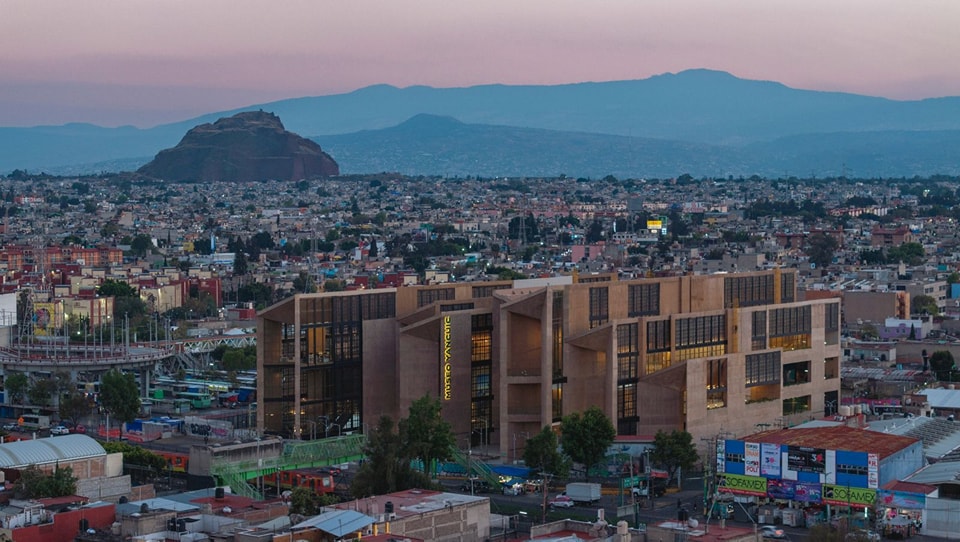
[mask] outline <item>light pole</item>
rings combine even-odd
[[[334,423],[329,423],[325,428],[325,438],[329,437],[330,428],[332,427],[336,427],[337,429],[337,436],[341,436],[341,428],[340,424]]]
[[[307,423],[310,424],[311,428],[311,440],[315,440],[316,438],[316,431],[317,425],[315,421],[311,420],[307,420],[303,423]]]

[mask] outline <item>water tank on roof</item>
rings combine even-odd
[[[223,487],[216,487],[215,492],[215,499],[220,500],[224,499],[225,493],[225,491]]]
[[[848,405],[841,405],[838,410],[840,416],[851,416],[852,414],[852,410],[850,406]]]
[[[394,505],[391,501],[387,501],[384,506],[384,510],[387,515],[394,513]]]

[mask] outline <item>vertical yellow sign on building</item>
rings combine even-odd
[[[452,347],[451,324],[451,320],[450,316],[444,316],[442,323],[443,355],[443,398],[446,402],[452,399]]]

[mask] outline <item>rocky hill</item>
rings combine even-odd
[[[190,129],[175,147],[160,151],[153,160],[138,170],[140,174],[169,181],[215,181],[226,180],[242,182],[266,180],[295,180],[340,174],[338,164],[315,143],[286,130],[277,115],[261,111],[244,112]]]

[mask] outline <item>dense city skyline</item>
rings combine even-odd
[[[548,84],[635,79],[693,68],[721,69],[745,78],[778,81],[792,87],[910,99],[960,94],[960,74],[953,69],[953,53],[960,49],[960,37],[949,28],[960,12],[960,5],[944,0],[911,3],[856,0],[838,4],[819,1],[770,3],[752,0],[724,4],[697,0],[634,2],[616,0],[599,4],[568,0],[543,4],[494,1],[470,5],[430,1],[323,3],[213,0],[197,4],[152,1],[133,3],[14,2],[4,5],[0,25],[0,127],[89,122],[108,126],[124,124],[147,126],[189,118],[196,115],[285,98],[343,93],[374,84],[448,87],[487,84]]]

